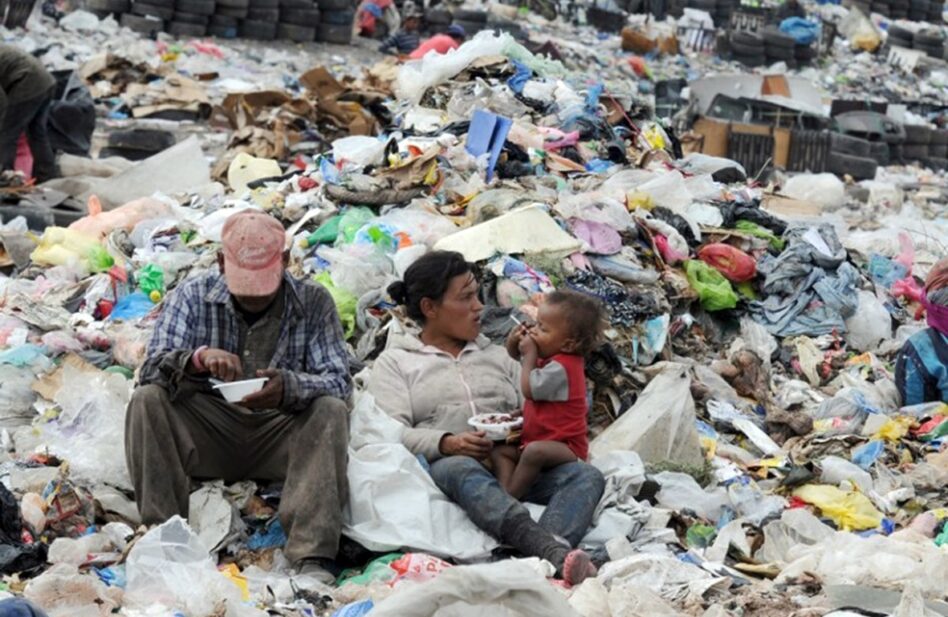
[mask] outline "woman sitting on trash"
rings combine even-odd
[[[896,366],[896,383],[904,406],[940,401],[948,403],[948,257],[938,262],[930,272],[926,282],[923,304],[926,308],[928,328],[910,337],[898,355]]]
[[[604,478],[598,470],[583,462],[570,462],[542,472],[523,499],[548,506],[537,524],[524,506],[504,490],[482,462],[488,459],[494,443],[469,427],[467,421],[476,414],[518,412],[522,407],[520,367],[505,350],[480,335],[480,317],[483,306],[478,299],[478,283],[469,264],[460,253],[437,251],[425,255],[407,269],[403,280],[389,287],[390,296],[405,308],[409,317],[421,325],[420,333],[390,339],[389,348],[377,359],[371,375],[369,390],[379,407],[408,427],[403,436],[404,446],[429,460],[431,478],[448,497],[458,504],[478,527],[527,556],[539,556],[554,564],[561,578],[574,585],[595,572],[584,552],[573,550],[586,533],[604,488]]]

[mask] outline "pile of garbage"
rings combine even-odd
[[[69,222],[29,229],[51,188],[0,182],[0,194],[34,219],[6,217],[0,232],[0,440],[7,452],[0,491],[4,591],[28,599],[51,615],[338,615],[432,615],[440,607],[467,605],[475,615],[505,607],[510,614],[605,615],[706,615],[945,614],[948,458],[942,448],[948,428],[948,404],[901,405],[894,381],[894,356],[911,335],[924,329],[920,284],[946,250],[948,193],[944,172],[870,159],[875,136],[825,137],[869,158],[874,173],[860,182],[846,169],[761,176],[723,151],[709,152],[714,105],[702,104],[705,132],[681,130],[655,117],[658,78],[690,76],[693,105],[701,105],[706,67],[728,66],[695,49],[673,54],[678,32],[636,37],[634,28],[592,50],[574,41],[556,40],[557,54],[535,53],[509,35],[483,32],[449,55],[340,70],[278,56],[290,86],[227,90],[241,66],[229,49],[195,43],[168,52],[177,69],[148,60],[151,45],[101,58],[90,47],[71,59],[54,44],[48,60],[74,64],[109,112],[135,118],[160,88],[170,109],[224,127],[226,141],[199,130],[139,162],[106,172],[91,162],[55,186],[62,203],[80,204]],[[281,548],[287,540],[276,515],[279,486],[207,483],[191,495],[189,521],[176,518],[149,530],[140,526],[123,453],[125,411],[153,324],[166,296],[186,279],[214,267],[224,221],[247,208],[265,209],[287,226],[292,274],[317,281],[331,292],[344,327],[357,389],[350,443],[350,498],[337,587],[293,574]],[[570,590],[551,582],[552,566],[537,559],[490,559],[497,544],[441,499],[424,470],[385,428],[390,421],[364,392],[374,359],[408,322],[384,291],[413,261],[431,249],[457,250],[478,267],[484,334],[499,343],[519,320],[535,316],[537,295],[562,286],[600,299],[608,310],[607,342],[587,359],[591,464],[603,471],[608,485],[583,545],[602,565],[597,576]],[[898,143],[925,147],[906,159],[941,158],[943,132],[918,127]],[[762,41],[763,56],[787,62],[797,47],[771,31]],[[910,127],[944,122],[943,111],[908,117]],[[630,41],[666,56],[617,55]],[[755,88],[797,86],[746,74]],[[127,139],[109,147],[132,149]]]

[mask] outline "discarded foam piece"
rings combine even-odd
[[[469,262],[485,260],[497,254],[515,254],[553,252],[570,253],[581,249],[581,243],[558,226],[554,220],[542,207],[536,205],[513,211],[491,220],[443,238],[435,245],[435,249],[461,252]]]
[[[281,176],[283,172],[278,162],[272,159],[260,158],[241,152],[236,155],[228,168],[227,177],[228,183],[235,194],[240,195],[248,189],[248,184],[260,179]]]

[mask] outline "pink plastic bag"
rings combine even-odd
[[[680,252],[671,246],[666,236],[656,233],[653,237],[656,246],[659,252],[666,263],[673,265],[683,262],[688,258],[688,255]]]
[[[446,569],[453,567],[450,563],[433,556],[422,553],[409,553],[389,564],[391,568],[397,572],[396,582],[407,580],[419,582],[425,582],[433,579]]]

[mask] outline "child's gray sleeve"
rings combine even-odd
[[[556,361],[552,361],[542,368],[536,368],[530,372],[529,379],[532,396],[532,400],[538,401],[563,402],[569,400],[569,383],[566,370],[563,365]]]

